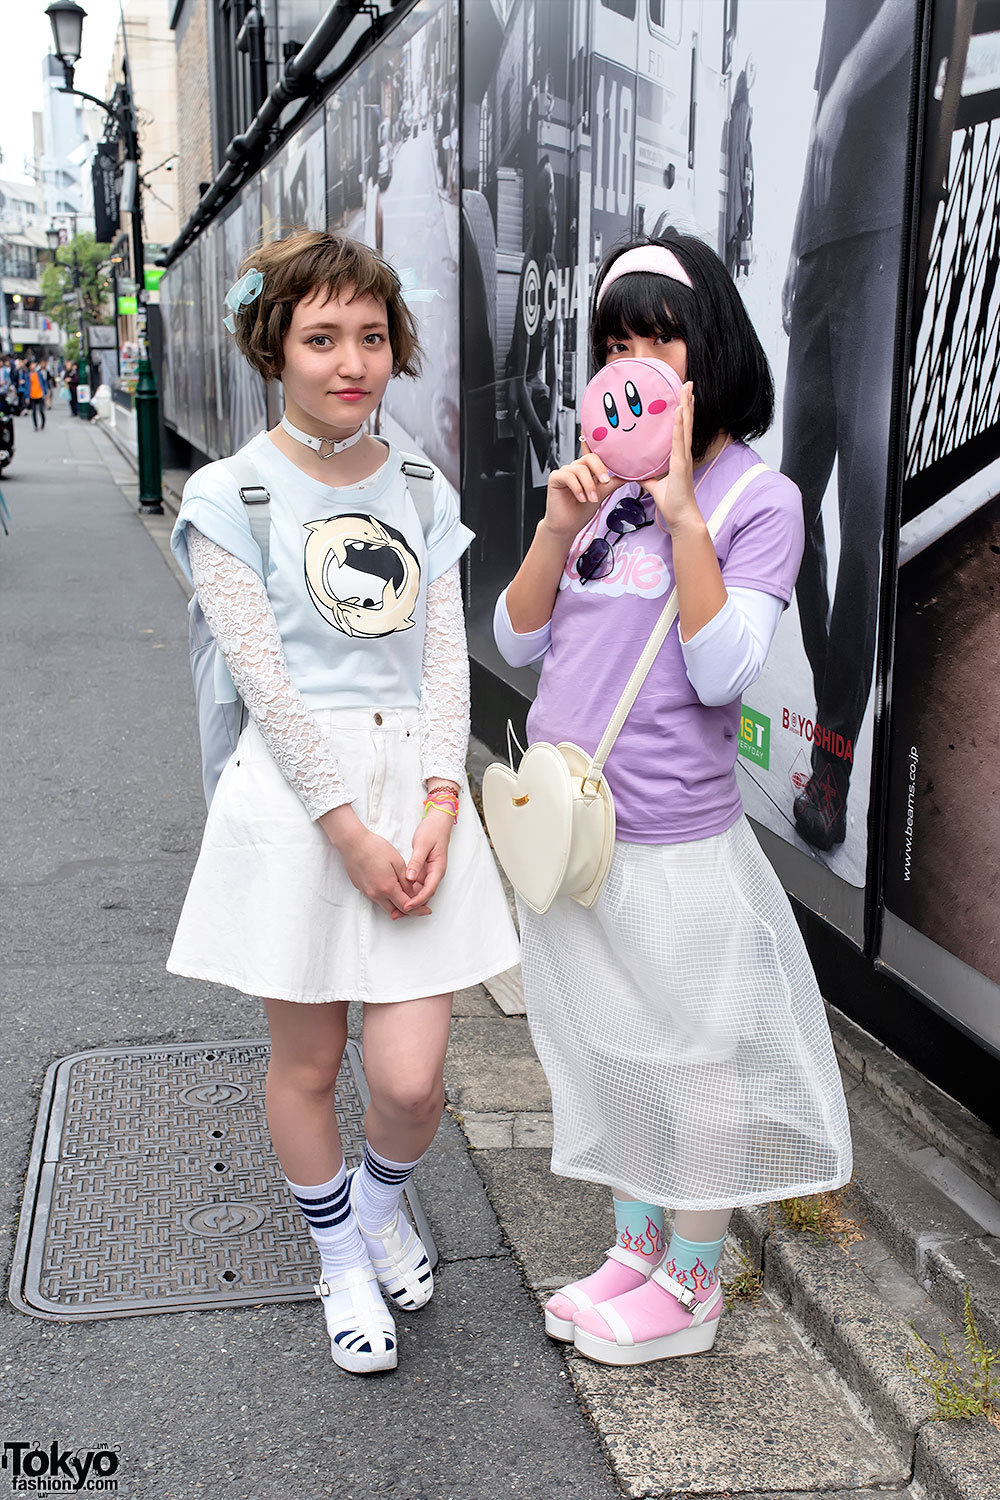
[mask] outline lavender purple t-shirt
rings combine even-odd
[[[687,676],[676,622],[651,668],[604,769],[615,800],[618,836],[622,841],[649,844],[682,842],[711,836],[727,830],[743,811],[735,772],[740,714],[740,699],[722,707],[703,706]],[[593,536],[604,536],[605,519],[622,490],[607,499],[600,517],[577,538],[567,561],[551,620],[551,645],[544,658],[538,692],[527,719],[528,742],[569,740],[593,754],[673,585],[671,538],[654,525],[625,536],[615,547],[615,570],[607,577],[582,584],[573,564]],[[714,541],[726,585],[757,589],[790,602],[803,550],[804,536],[800,491],[787,477],[770,470],[749,483]],[[697,490],[697,501],[706,521],[740,474],[761,460],[744,443],[734,443],[722,453]]]

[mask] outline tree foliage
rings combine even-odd
[[[48,264],[43,271],[41,283],[44,313],[64,326],[71,326],[77,317],[75,301],[71,300],[78,284],[86,322],[93,324],[110,324],[113,320],[110,279],[101,268],[107,262],[111,246],[96,242],[93,232],[80,233],[68,244],[58,249],[55,263]]]

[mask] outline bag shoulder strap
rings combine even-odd
[[[434,518],[434,483],[435,469],[429,461],[413,454],[401,453],[402,464],[401,469],[406,481],[408,491],[414,504],[425,540],[429,538]],[[376,434],[376,439],[389,449],[388,439]]]
[[[419,518],[425,541],[429,537],[434,518],[434,468],[429,462],[414,455],[403,454],[402,472],[406,478],[407,486]]]
[[[237,482],[241,501],[244,505],[253,538],[261,552],[265,587],[269,570],[270,540],[270,495],[262,483],[255,464],[243,451],[222,461]]]
[[[595,752],[586,780],[595,784],[599,781],[606,761],[653,663],[679,611],[676,586],[675,586],[627,683],[603,737]],[[753,466],[740,475],[716,507],[707,523],[709,534],[714,541],[731,511],[750,483],[761,474],[768,471],[768,466],[761,462]]]

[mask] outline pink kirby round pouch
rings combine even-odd
[[[666,362],[647,358],[622,358],[608,363],[591,380],[584,391],[580,411],[582,434],[592,451],[598,455],[612,474],[626,480],[643,480],[666,473],[669,467],[675,412],[683,387],[680,378]]]

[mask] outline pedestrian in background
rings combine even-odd
[[[46,424],[46,399],[48,392],[48,382],[44,371],[33,359],[28,366],[28,390],[33,426],[36,431],[44,428]]]
[[[54,372],[50,371],[47,356],[43,355],[39,361],[39,370],[45,389],[45,403],[46,409],[51,409],[53,396],[53,388],[55,381]]]
[[[707,1350],[713,1345],[724,1299],[717,1269],[733,1208],[837,1188],[851,1177],[851,1147],[844,1095],[820,992],[787,898],[743,814],[735,771],[742,693],[759,675],[780,616],[792,597],[803,546],[802,498],[792,482],[764,466],[745,440],[763,435],[772,420],[775,393],[765,355],[724,265],[701,240],[671,232],[610,255],[599,274],[590,334],[595,369],[623,358],[665,361],[682,382],[667,474],[626,488],[590,450],[549,477],[546,511],[519,572],[496,605],[496,641],[511,666],[544,658],[537,697],[528,718],[529,743],[570,741],[592,755],[663,609],[665,594],[676,585],[680,613],[641,688],[606,765],[616,805],[617,839],[607,880],[593,908],[559,897],[542,916],[519,900],[525,1001],[535,1046],[552,1087],[554,1117],[553,1171],[611,1187],[618,1237],[602,1267],[549,1299],[546,1331],[600,1362],[623,1366]],[[623,383],[634,424],[651,421],[634,386]],[[742,486],[713,543],[706,522]],[[609,396],[611,426],[624,419]],[[674,1210],[667,1243],[664,1208]]]
[[[19,395],[20,403],[19,414],[27,414],[30,406],[29,385],[29,375],[27,362],[21,358],[15,358],[13,378]]]
[[[79,415],[78,400],[79,377],[78,366],[75,362],[71,362],[66,366],[65,379],[69,394],[71,415],[75,417]]]
[[[415,375],[419,365],[418,334],[395,271],[368,246],[335,234],[304,232],[264,245],[248,257],[226,300],[237,345],[259,375],[282,382],[286,415],[240,450],[271,497],[268,574],[236,482],[225,463],[210,464],[188,479],[172,541],[250,717],[213,796],[200,852],[168,961],[169,971],[224,984],[263,998],[271,1039],[266,1111],[273,1146],[319,1251],[323,1274],[318,1286],[336,1365],[355,1374],[390,1369],[397,1364],[397,1329],[379,1288],[399,1307],[414,1311],[432,1296],[433,1278],[423,1243],[398,1212],[401,1192],[436,1133],[444,1101],[443,1070],[454,991],[510,967],[517,959],[516,937],[495,867],[466,785],[470,687],[458,563],[473,537],[460,521],[456,496],[434,469],[432,514],[422,524],[397,449],[366,432],[392,375]],[[348,1178],[333,1105],[351,1001],[364,1001],[364,1064],[370,1095],[363,1162]]]

